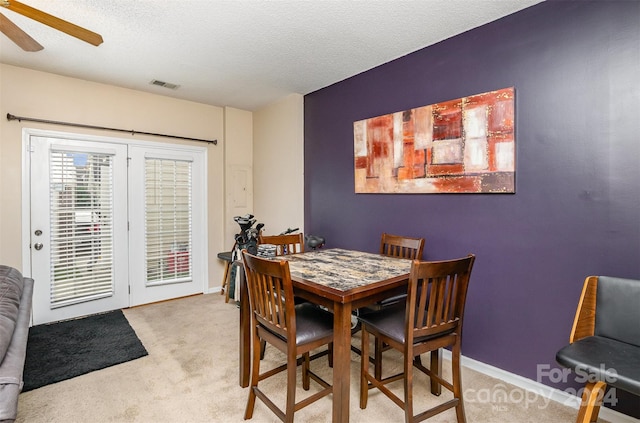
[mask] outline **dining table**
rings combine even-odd
[[[332,422],[349,422],[351,359],[352,311],[359,308],[402,293],[406,293],[412,260],[390,257],[379,254],[336,248],[330,248],[272,258],[288,261],[295,296],[325,307],[334,313],[333,376],[333,403]],[[239,283],[240,301],[240,385],[246,388],[249,384],[250,371],[251,325],[246,282],[242,276]]]

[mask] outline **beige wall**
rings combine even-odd
[[[224,242],[224,147],[225,125],[230,125],[225,131],[233,138],[250,137],[251,127],[245,112],[234,110],[233,114],[243,117],[225,120],[224,108],[217,107],[101,84],[0,64],[0,263],[13,266],[30,275],[28,270],[22,269],[22,210],[22,128],[31,128],[114,137],[118,138],[189,144],[203,146],[207,144],[182,141],[159,137],[74,128],[55,125],[13,121],[7,121],[6,114],[77,123],[206,139],[218,139],[218,146],[208,145],[208,191],[209,287],[219,287],[222,275],[222,265],[215,255],[223,250]]]
[[[252,176],[253,156],[252,152],[253,134],[253,114],[247,111],[225,107],[225,135],[224,152],[225,174],[225,203],[224,230],[225,250],[229,250],[234,242],[234,235],[239,232],[239,227],[232,218],[234,217],[253,213],[254,204],[253,199]]]
[[[303,95],[293,94],[272,104],[257,112],[253,115],[254,129],[253,153],[254,157],[253,179],[254,191],[254,213],[259,222],[265,223],[264,233],[269,235],[280,233],[289,227],[293,228],[298,227],[304,232],[304,160]]]
[[[208,188],[209,290],[220,287],[223,267],[216,254],[229,248],[238,229],[232,219],[235,215],[251,213],[266,224],[265,233],[278,233],[289,227],[300,227],[303,231],[304,215],[303,147],[303,95],[293,94],[254,113],[238,109],[217,107],[101,84],[0,64],[0,263],[10,265],[22,270],[22,244],[22,128],[32,128],[140,140],[189,144],[202,146],[206,144],[149,136],[67,127],[55,125],[5,120],[7,113],[21,116],[206,139],[218,139],[218,146],[208,146]],[[234,190],[243,187],[232,176],[239,171],[248,170],[247,200],[244,208],[234,206]]]

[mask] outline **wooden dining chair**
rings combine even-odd
[[[383,233],[381,237],[379,253],[386,256],[414,260],[422,260],[425,241],[424,238],[418,238],[408,237]],[[406,299],[406,294],[400,294],[395,296],[382,300],[371,305],[359,308],[356,312],[359,315],[367,313],[382,311],[382,309],[396,305],[402,302]]]
[[[297,234],[271,235],[259,235],[259,244],[270,244],[276,246],[275,255],[280,256],[300,253],[304,253],[304,237],[302,233]],[[263,340],[261,344],[261,357],[264,357],[266,344]],[[297,297],[294,300],[296,304],[306,302],[302,299]],[[330,365],[332,363],[330,357]]]
[[[408,237],[383,233],[381,237],[380,248],[380,254],[391,257],[415,260],[422,260],[425,241],[424,238],[418,238]],[[398,304],[406,299],[406,293],[400,295],[388,298],[377,303],[372,306],[366,307],[360,312],[377,311],[384,308]]]
[[[425,241],[424,238],[409,237],[384,233],[381,237],[379,253],[386,256],[400,258],[415,260],[422,260]],[[398,306],[406,300],[406,294],[398,294],[375,303],[355,310],[356,316],[364,315],[376,312],[381,312],[392,307]],[[381,353],[388,348],[376,337],[374,351],[374,356],[370,357],[370,361],[376,364],[375,374],[378,378],[381,374]],[[362,352],[356,347],[352,345],[351,349],[358,354]],[[357,333],[357,327],[352,331]]]
[[[381,237],[380,248],[380,254],[392,257],[402,258],[416,260],[421,260],[422,258],[425,240],[422,238],[416,238],[383,233]]]
[[[377,388],[405,411],[405,422],[419,422],[450,408],[455,407],[458,423],[466,422],[463,403],[460,368],[461,341],[463,318],[466,300],[466,294],[475,256],[470,255],[464,258],[446,261],[428,262],[414,261],[411,270],[406,305],[384,313],[375,313],[359,317],[362,327],[362,342],[360,408],[366,409],[369,389]],[[404,357],[403,371],[396,375],[385,377],[370,374],[368,356],[370,333],[392,348],[401,352]],[[433,392],[434,381],[453,392],[453,399],[424,412],[415,415],[413,401],[414,367],[429,376]],[[438,369],[427,369],[420,360],[421,354],[452,346],[452,382],[446,381],[441,375]],[[386,384],[403,379],[404,399],[400,399]]]
[[[379,253],[386,256],[414,260],[422,260],[425,241],[424,238],[418,238],[408,237],[383,233],[381,237]],[[357,315],[381,311],[382,309],[396,305],[402,302],[406,299],[406,294],[401,294],[382,300],[371,305],[359,308],[356,312]]]
[[[302,233],[297,234],[275,235],[259,236],[259,244],[271,244],[276,246],[276,256],[300,253],[304,253],[304,237]]]
[[[309,303],[295,305],[288,262],[261,258],[242,252],[251,311],[253,346],[250,390],[244,418],[251,420],[257,397],[284,422],[293,422],[294,412],[332,393],[334,388],[310,369],[310,361],[321,355],[310,356],[310,351],[333,342],[333,315],[326,311]],[[259,382],[287,370],[286,404],[283,411],[259,388]],[[260,373],[260,349],[255,347],[263,340],[272,344],[286,355],[286,363],[276,368]],[[295,403],[296,381],[296,372],[299,356],[301,356],[303,390],[309,390],[311,378],[318,383],[323,389],[299,402]]]

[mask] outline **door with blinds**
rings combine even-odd
[[[130,149],[129,184],[130,234],[131,260],[130,270],[132,306],[201,293],[205,278],[206,248],[205,178],[205,152],[169,146],[154,148],[131,145]]]
[[[29,232],[31,277],[35,278],[33,312],[34,324],[46,323],[204,292],[207,272],[206,182],[206,148],[140,142],[136,144],[94,137],[68,139],[38,134],[29,135],[30,173],[29,189],[30,213]]]
[[[31,275],[36,281],[34,289],[33,322],[39,324],[126,307],[129,303],[128,282],[127,200],[127,145],[100,143],[35,136],[31,136],[29,145],[31,173],[30,193],[31,211],[30,233],[31,255]]]

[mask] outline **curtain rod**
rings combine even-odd
[[[156,136],[178,139],[193,141],[204,142],[211,144],[217,145],[217,140],[210,140],[163,134],[139,131],[114,128],[89,125],[41,119],[17,116],[7,113],[7,121],[18,120],[19,122],[24,121],[60,125],[76,127],[92,129],[106,130],[120,132],[129,133],[132,135],[138,134]]]

